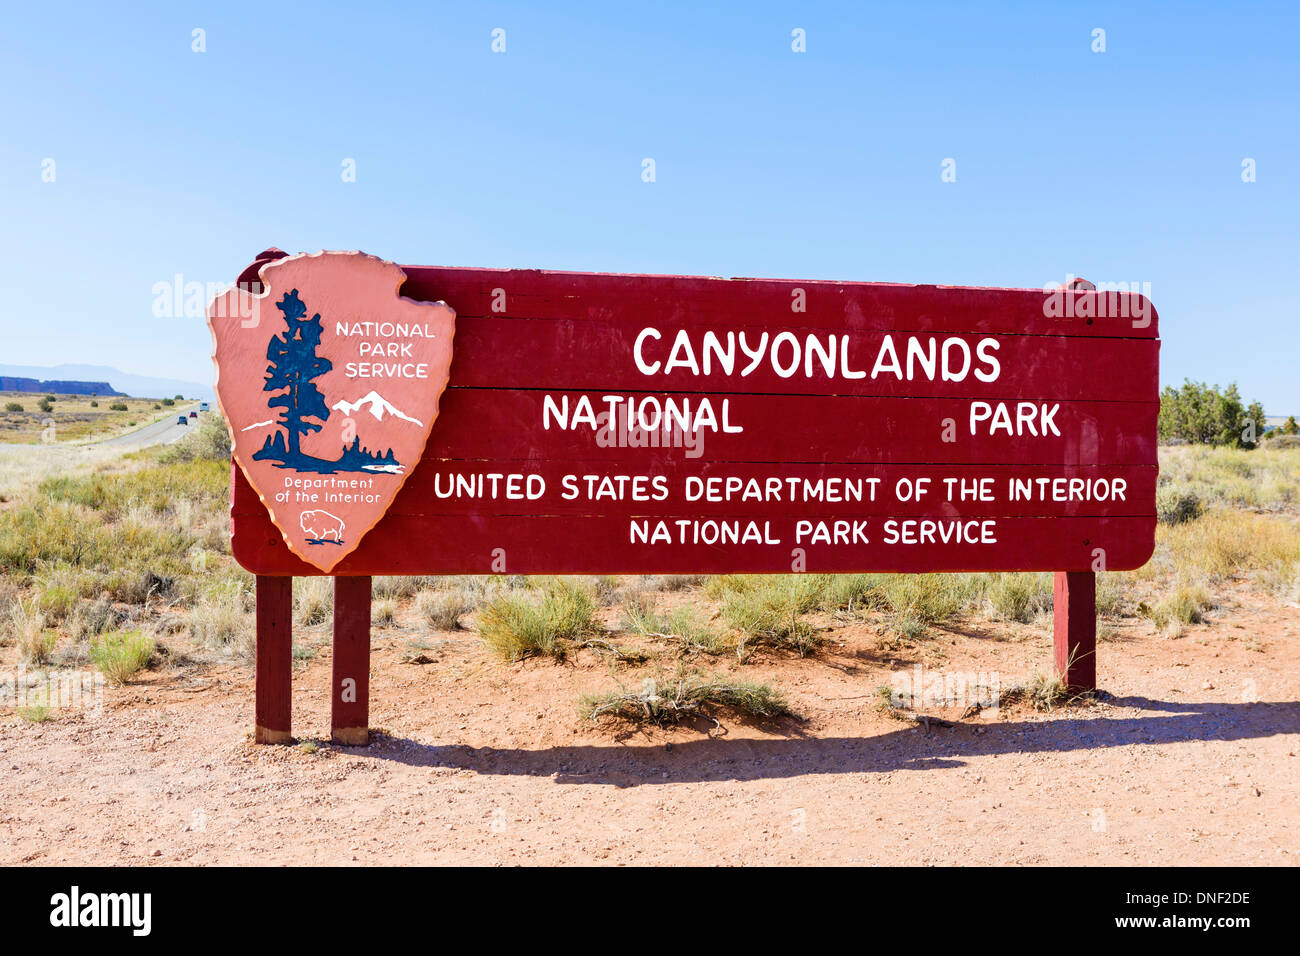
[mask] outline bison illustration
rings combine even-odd
[[[337,543],[341,543],[345,525],[342,519],[324,510],[307,510],[300,513],[300,525],[302,530],[309,538],[319,542],[332,538]]]

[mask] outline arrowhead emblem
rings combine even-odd
[[[217,372],[216,392],[230,431],[234,457],[294,554],[328,574],[382,517],[421,457],[449,377],[455,314],[447,304],[418,302],[397,294],[406,276],[399,265],[357,252],[324,252],[278,259],[260,267],[261,295],[234,288],[215,297],[207,310]]]

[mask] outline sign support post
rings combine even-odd
[[[1095,602],[1096,574],[1090,572],[1056,572],[1054,578],[1054,644],[1056,669],[1072,694],[1096,691],[1096,625]]]
[[[368,715],[372,578],[368,576],[338,576],[334,578],[333,645],[331,705],[331,736],[334,743],[349,746],[368,746]]]
[[[256,663],[255,670],[255,742],[261,744],[286,744],[291,742],[291,655],[292,577],[257,575],[255,590]]]

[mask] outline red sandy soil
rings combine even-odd
[[[641,731],[583,722],[574,713],[578,694],[641,680],[583,652],[575,662],[496,663],[470,632],[436,636],[426,665],[401,662],[418,630],[389,627],[373,640],[370,748],[263,747],[251,743],[253,676],[245,665],[213,664],[152,672],[136,685],[108,688],[101,715],[67,715],[37,725],[0,712],[0,864],[815,864],[1295,864],[1300,857],[1300,676],[1296,606],[1241,592],[1210,620],[1173,639],[1132,621],[1098,647],[1102,701],[1043,714],[1022,704],[928,730],[878,710],[874,689],[918,660],[939,670],[998,671],[1004,686],[1050,665],[1050,636],[1031,626],[940,631],[917,648],[883,652],[877,633],[862,624],[839,629],[827,653],[807,659],[770,654],[723,670],[780,684],[804,719],[760,728],[724,718],[725,734],[699,727]],[[295,673],[294,731],[302,739],[328,737],[329,632],[319,627],[299,637],[322,651]],[[954,720],[960,708],[927,711]]]

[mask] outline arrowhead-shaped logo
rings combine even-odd
[[[326,252],[271,261],[258,270],[263,289],[259,296],[234,288],[214,298],[207,316],[214,340],[218,398],[230,430],[234,457],[293,552],[324,572],[331,571],[381,518],[421,457],[449,377],[455,314],[445,303],[421,303],[398,295],[405,273],[396,264],[360,253]]]

